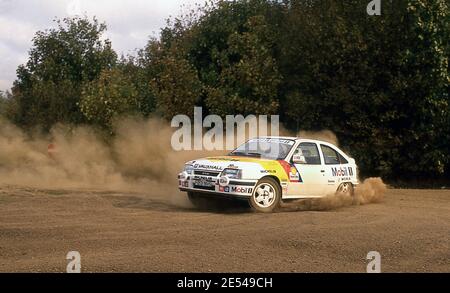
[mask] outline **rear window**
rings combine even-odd
[[[338,153],[333,149],[330,147],[323,145],[321,145],[322,152],[324,157],[325,164],[328,165],[333,165],[340,164],[339,157]]]
[[[338,155],[340,162],[340,164],[348,164],[348,162],[338,151]]]
[[[348,162],[341,154],[332,148],[325,145],[321,145],[322,152],[324,157],[325,163],[327,165],[347,164]]]

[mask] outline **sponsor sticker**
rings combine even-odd
[[[254,139],[249,142],[256,142],[273,143],[280,143],[290,145],[292,145],[296,142],[293,140],[284,139],[276,138],[257,138],[259,139]]]
[[[280,181],[284,182],[289,180],[289,182],[303,182],[300,174],[296,168],[294,164],[290,164],[287,162],[283,160],[279,160],[278,162],[284,170],[286,175],[286,179],[280,178]]]
[[[331,169],[333,178],[334,177],[344,177],[353,176],[353,168],[351,167],[332,167]]]
[[[209,157],[208,160],[213,161],[217,161],[234,162],[238,162],[242,161],[238,158],[228,157]]]
[[[253,189],[253,188],[237,186],[233,186],[232,188],[231,186],[231,192],[236,193],[242,193],[246,194],[248,193],[252,193]]]
[[[276,172],[276,170],[261,170],[259,171],[263,174],[275,174]]]
[[[226,193],[230,192],[230,187],[228,186],[219,186],[219,192],[226,192]]]
[[[222,171],[223,169],[222,167],[214,165],[208,165],[198,164],[194,164],[194,168],[197,169],[204,169],[211,170]]]
[[[295,166],[292,166],[290,169],[289,175],[289,179],[292,181],[300,181],[300,175],[298,171]]]
[[[220,186],[219,189],[220,192],[224,192],[229,193],[227,192],[236,193],[247,194],[252,193],[253,189],[254,188],[249,187],[235,186],[226,186],[224,187]]]
[[[227,186],[229,184],[230,180],[228,177],[224,176],[220,178],[219,179],[219,185],[222,186]]]

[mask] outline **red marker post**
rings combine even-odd
[[[57,151],[56,149],[56,145],[52,143],[50,143],[47,148],[48,154],[50,158],[54,159],[55,155]]]

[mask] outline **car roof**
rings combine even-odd
[[[269,139],[267,138],[278,139],[290,140],[301,141],[312,142],[328,144],[332,145],[336,145],[334,143],[321,140],[305,138],[300,137],[284,136],[261,136],[256,138],[264,138]]]
[[[281,139],[292,140],[296,140],[300,138],[296,137],[282,136],[281,136],[260,136],[255,138],[273,139]]]

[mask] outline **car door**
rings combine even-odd
[[[296,173],[297,178],[292,178],[292,170],[290,176],[291,181],[288,190],[288,196],[297,197],[295,196],[314,197],[324,196],[327,180],[317,144],[312,142],[301,142],[293,154],[299,154],[305,157],[305,163],[300,164],[298,163],[293,164],[293,172]]]
[[[353,171],[347,167],[348,163],[346,159],[336,150],[330,146],[322,144],[320,146],[323,157],[324,164],[323,168],[325,171],[325,175],[327,179],[327,184],[324,191],[328,194],[334,194],[342,180],[350,176],[349,173]],[[347,180],[351,182],[351,179]]]

